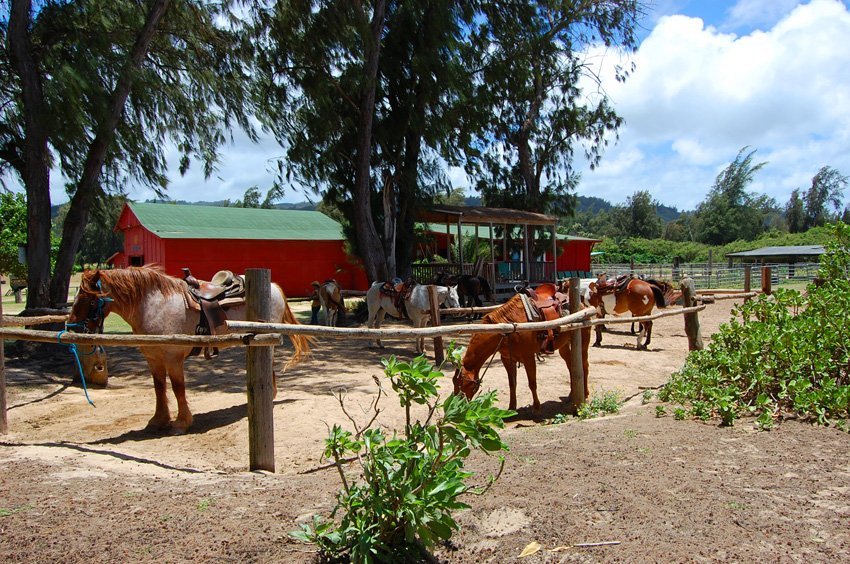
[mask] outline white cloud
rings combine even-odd
[[[675,15],[662,17],[635,54],[636,72],[624,83],[604,82],[617,110],[628,124],[620,133],[620,144],[608,151],[598,172],[602,172],[608,159],[618,162],[625,153],[645,152],[648,158],[612,186],[611,177],[586,169],[579,192],[620,202],[637,190],[655,186],[654,196],[662,202],[690,210],[703,199],[718,172],[731,162],[741,148],[748,145],[757,150],[756,161],[770,161],[755,179],[765,192],[784,204],[793,188],[807,188],[818,169],[826,164],[850,174],[850,72],[850,52],[845,45],[850,33],[850,14],[844,4],[836,0],[814,0],[795,7],[769,29],[739,36],[705,26],[701,19]],[[732,14],[746,14],[758,2],[739,2]],[[604,69],[603,76],[610,77],[611,69]]]
[[[729,11],[729,18],[723,27],[756,27],[773,25],[798,4],[798,0],[739,0]]]

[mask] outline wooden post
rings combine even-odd
[[[630,259],[630,275],[633,275],[634,273],[634,268],[635,262],[633,257],[631,258]]]
[[[249,447],[249,467],[251,471],[258,470],[275,471],[274,446],[273,401],[274,394],[273,365],[273,347],[248,347],[246,354]],[[250,321],[269,321],[271,306],[270,287],[271,281],[269,269],[247,269],[245,276],[246,298],[246,318]]]
[[[571,332],[570,367],[570,381],[571,389],[570,396],[572,399],[573,407],[577,410],[585,401],[586,392],[584,382],[585,377],[584,373],[582,353],[583,351],[581,330],[575,330]],[[571,314],[577,312],[582,307],[580,301],[580,277],[571,277],[569,288],[569,309]]]
[[[5,363],[4,340],[0,334],[0,435],[7,434],[8,430],[7,412],[6,391]],[[3,317],[2,296],[2,286],[0,286],[0,321]]]
[[[744,292],[751,292],[751,273],[752,269],[750,265],[744,265]],[[746,297],[745,302],[750,300],[750,297]]]
[[[771,266],[763,266],[761,270],[762,282],[762,293],[766,295],[770,295],[772,291],[771,282]]]
[[[429,301],[432,326],[437,327],[441,325],[439,306],[437,302],[437,291],[435,285],[429,285],[428,288]],[[442,336],[438,336],[433,338],[434,346],[434,350],[435,364],[438,366],[444,362],[444,354]]]
[[[685,331],[688,338],[689,351],[698,350],[702,350],[704,347],[700,329],[700,326],[697,312],[684,313]],[[683,307],[692,307],[696,305],[696,294],[695,285],[692,279],[686,276],[681,282],[681,288],[683,295]]]

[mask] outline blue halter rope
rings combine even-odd
[[[97,301],[97,305],[93,315],[90,310],[87,320],[95,321],[97,324],[97,329],[96,333],[102,333],[104,320],[105,316],[103,311],[105,304],[113,301],[112,298],[100,296]],[[83,388],[87,402],[94,407],[96,407],[88,395],[87,387],[84,373],[79,356],[80,354],[75,343],[71,343],[66,345],[74,356],[81,378]],[[62,335],[72,327],[82,327],[84,332],[88,332],[88,328],[84,321],[74,323],[65,323],[65,330],[60,331],[57,336],[57,342],[62,345],[61,339]],[[95,345],[90,353],[82,353],[86,355],[90,355],[103,350],[103,346]],[[97,286],[101,291],[101,283],[98,279]]]

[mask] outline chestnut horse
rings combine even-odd
[[[462,393],[470,400],[480,389],[483,377],[480,373],[482,367],[498,350],[502,362],[507,372],[510,392],[509,409],[516,410],[517,363],[521,363],[525,366],[528,382],[533,398],[533,408],[536,412],[541,407],[537,393],[536,372],[536,356],[540,351],[541,331],[524,331],[505,335],[490,333],[477,333],[472,336],[463,357],[461,367],[457,370],[453,379],[454,393]],[[486,314],[481,323],[528,323],[527,315],[521,298],[518,293],[498,309]],[[555,337],[554,346],[571,371],[570,360],[572,331],[560,331]],[[581,328],[585,399],[589,398],[588,377],[589,366],[588,355],[590,339],[590,326]],[[570,399],[574,406],[576,402],[571,390]]]
[[[193,297],[189,294],[187,285],[183,280],[166,275],[160,268],[147,266],[115,270],[90,270],[83,273],[78,292],[69,315],[68,326],[76,326],[86,332],[102,332],[104,318],[112,311],[123,318],[130,326],[134,334],[164,335],[169,334],[195,334],[201,313],[193,307]],[[174,433],[184,433],[191,427],[193,419],[185,394],[184,361],[193,349],[189,346],[164,345],[140,348],[152,374],[156,399],[155,412],[148,424],[148,428],[157,429],[171,428]],[[292,324],[298,324],[280,287],[273,283],[271,287],[271,321]],[[295,351],[287,366],[299,362],[309,355],[312,339],[301,335],[289,335]],[[175,420],[171,421],[166,394],[166,376],[170,379],[172,390],[177,401],[178,413]],[[235,305],[227,310],[228,320],[245,320],[245,305]]]
[[[655,306],[662,308],[667,307],[667,299],[664,295],[672,293],[672,287],[665,282],[632,278],[625,285],[622,289],[611,287],[599,286],[595,283],[591,283],[589,301],[591,306],[600,309],[600,317],[604,317],[604,313],[612,313],[618,315],[628,312],[635,317],[649,315]],[[640,325],[640,331],[637,337],[637,349],[647,349],[651,339],[653,321],[642,321]],[[595,347],[601,346],[601,326],[596,333]],[[646,335],[645,343],[641,344],[644,334]]]

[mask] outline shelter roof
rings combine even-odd
[[[418,215],[419,220],[431,223],[454,224],[460,219],[462,223],[487,225],[491,223],[495,224],[534,225],[556,225],[558,221],[557,217],[529,211],[501,208],[495,208],[479,206],[466,206],[438,205],[426,210],[421,210]]]
[[[818,256],[825,253],[824,247],[820,245],[810,245],[806,246],[777,246],[765,247],[748,251],[729,253],[725,255],[726,257],[743,258],[764,258],[794,256]]]
[[[430,232],[438,234],[445,234],[448,226],[448,233],[453,236],[457,235],[458,228],[456,223],[441,224],[423,224],[421,223],[416,225]],[[584,241],[598,243],[602,240],[558,233],[556,238],[560,241]],[[464,238],[473,238],[476,234],[476,225],[465,224],[461,226],[461,233]],[[478,223],[478,237],[481,239],[490,239],[490,229],[488,224],[482,225]],[[497,225],[494,222],[494,238],[502,231],[496,230],[501,228],[501,224]]]
[[[122,229],[129,226],[126,211],[130,210],[144,227],[161,238],[271,240],[344,240],[340,224],[318,211],[244,208],[128,202],[115,228]]]

